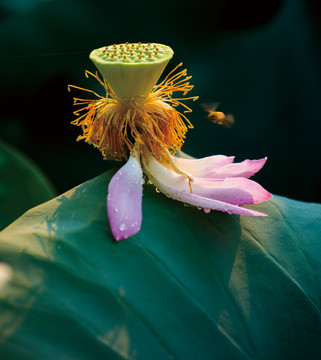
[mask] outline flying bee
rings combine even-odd
[[[203,103],[201,105],[206,112],[208,112],[208,117],[211,122],[217,124],[221,125],[225,127],[230,128],[234,123],[235,122],[234,117],[232,114],[226,114],[226,115],[222,112],[216,111],[217,107],[218,107],[219,103],[209,104]]]

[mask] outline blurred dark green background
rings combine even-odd
[[[58,193],[62,192],[105,171],[115,164],[102,160],[99,152],[87,144],[75,141],[80,132],[79,128],[69,124],[73,119],[72,97],[84,94],[67,92],[67,83],[99,90],[95,81],[84,77],[84,70],[96,71],[88,56],[91,50],[106,45],[123,42],[159,42],[171,46],[176,53],[166,72],[182,61],[192,77],[192,82],[195,86],[192,95],[199,95],[201,100],[190,104],[194,111],[189,117],[196,129],[189,131],[183,150],[197,157],[217,154],[236,155],[236,160],[268,156],[268,162],[256,179],[271,192],[300,200],[321,202],[321,153],[320,144],[321,122],[320,108],[321,90],[320,7],[316,2],[299,0],[245,1],[190,0],[153,2],[149,1],[123,2],[95,0],[0,0],[0,44],[1,83],[0,138],[18,149],[36,163],[52,182]],[[220,110],[234,114],[237,123],[229,130],[208,122],[199,103],[220,101]]]

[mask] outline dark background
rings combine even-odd
[[[122,2],[95,0],[0,0],[0,103],[0,138],[17,148],[32,159],[49,178],[59,193],[93,177],[112,167],[115,163],[103,161],[99,151],[84,143],[75,141],[81,130],[69,123],[74,119],[72,97],[84,94],[67,92],[67,83],[100,91],[95,81],[84,77],[84,70],[96,71],[88,57],[91,50],[109,44],[127,42],[158,42],[171,46],[176,53],[167,68],[167,73],[182,60],[195,87],[191,94],[201,96],[198,102],[189,102],[194,111],[189,117],[196,129],[189,131],[183,150],[193,156],[200,157],[215,154],[236,155],[237,161],[268,156],[268,162],[255,179],[271,192],[300,200],[321,202],[321,151],[320,144],[321,122],[320,108],[321,90],[320,7],[311,1],[296,0],[272,1],[188,1],[161,1],[156,4],[150,1]],[[220,101],[220,110],[234,114],[236,121],[231,130],[210,124],[199,103]]]

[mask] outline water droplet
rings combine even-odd
[[[133,223],[136,225],[138,225],[138,222],[136,221]]]
[[[199,210],[202,210],[202,207],[201,206],[197,206],[198,211]]]
[[[158,193],[160,193],[160,190],[157,188],[155,188],[155,191]]]
[[[120,169],[119,174],[121,177],[122,175],[122,171]]]
[[[142,177],[141,184],[142,185],[146,184],[145,183],[145,181]]]
[[[116,213],[117,212],[119,211],[117,207],[114,209]]]
[[[204,208],[204,212],[206,213],[210,213],[211,209],[209,208]]]
[[[126,227],[125,223],[122,223],[119,227],[119,229],[120,231],[124,231]]]

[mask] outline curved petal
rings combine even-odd
[[[245,178],[229,178],[222,180],[215,180],[209,181],[197,179],[191,184],[193,192],[196,195],[214,199],[236,205],[243,205],[254,204],[266,201],[272,197],[272,195],[256,182]]]
[[[178,167],[187,172],[191,173],[195,177],[208,177],[207,174],[214,170],[226,165],[233,163],[234,159],[234,156],[214,155],[215,156],[210,156],[199,159],[190,159],[178,157],[172,157]]]
[[[260,212],[234,205],[214,199],[211,199],[196,195],[192,193],[179,190],[164,183],[158,177],[154,177],[148,168],[143,160],[144,169],[146,173],[151,180],[158,189],[167,196],[175,200],[177,200],[187,204],[193,205],[197,207],[201,207],[205,209],[219,210],[220,211],[242,215],[255,216],[268,216],[265,214]]]
[[[115,239],[118,241],[129,237],[135,234],[140,230],[142,219],[142,170],[139,161],[134,157],[130,156],[128,162],[119,170],[116,173],[109,183],[107,201],[107,211],[111,229]]]
[[[188,177],[184,175],[178,174],[162,165],[153,158],[154,157],[149,156],[147,162],[148,169],[154,179],[160,180],[165,184],[174,189],[188,193],[190,192],[190,185],[194,195],[200,196],[206,198],[224,202],[235,205],[244,205],[257,203],[265,201],[271,198],[273,196],[256,182],[245,178],[210,179],[204,179],[194,178],[193,182],[189,183]],[[194,173],[190,174],[194,177]]]
[[[210,178],[214,178],[218,179],[238,177],[247,178],[251,177],[263,167],[267,159],[267,157],[261,159],[255,160],[245,160],[239,163],[226,164],[216,169],[211,169],[204,177],[208,179]]]
[[[194,177],[207,178],[207,179],[212,178],[221,179],[233,177],[241,177],[248,178],[252,176],[262,168],[265,163],[267,159],[266,157],[262,159],[254,160],[246,160],[239,163],[233,163],[234,157],[227,157],[223,155],[219,155],[198,159],[191,159],[173,158],[177,166],[185,171],[192,173]]]

